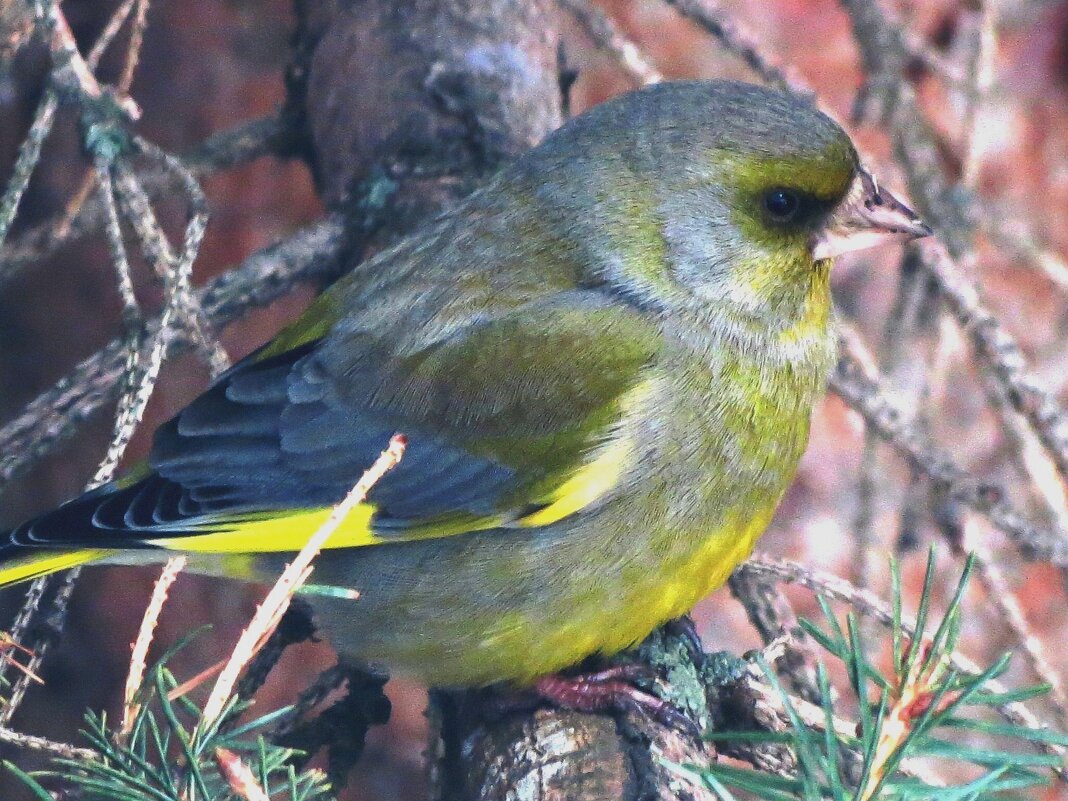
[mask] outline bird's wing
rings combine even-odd
[[[458,331],[429,346],[404,355],[366,331],[309,340],[288,336],[285,349],[274,343],[238,364],[158,432],[146,474],[110,485],[70,503],[14,532],[20,544],[107,547],[155,546],[209,552],[278,551],[298,549],[369,466],[396,431],[410,440],[402,462],[372,490],[366,503],[352,513],[327,547],[347,547],[454,534],[499,526],[543,526],[595,504],[618,481],[631,444],[616,424],[644,388],[643,370],[654,357],[661,341],[654,325],[634,311],[589,292],[574,290]]]

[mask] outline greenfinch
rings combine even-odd
[[[7,584],[86,562],[147,563],[185,552],[194,570],[256,582],[271,581],[398,431],[410,440],[402,462],[343,523],[315,564],[315,584],[359,590],[357,601],[327,591],[310,596],[320,624],[343,656],[446,687],[534,681],[594,654],[615,654],[689,609],[747,557],[777,508],[806,446],[812,409],[822,393],[835,355],[829,273],[834,255],[880,242],[924,236],[930,230],[863,170],[849,138],[834,121],[794,96],[734,81],[662,83],[613,99],[573,119],[419,233],[358,266],[319,297],[299,320],[234,367],[158,431],[146,464],[3,535],[0,583]]]

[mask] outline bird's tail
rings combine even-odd
[[[101,503],[114,493],[119,483],[110,483],[84,494],[34,519],[25,522],[9,531],[0,531],[0,588],[11,585],[97,560],[114,552],[101,547],[102,533],[94,527],[93,518]]]
[[[49,548],[28,548],[10,543],[0,546],[0,588],[98,560],[110,552],[103,549],[82,549],[60,550]],[[0,533],[0,541],[8,540],[8,536]]]

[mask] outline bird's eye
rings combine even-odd
[[[765,209],[774,221],[782,223],[789,222],[797,213],[801,205],[800,198],[798,194],[789,190],[779,188],[768,191],[764,196],[763,201]]]

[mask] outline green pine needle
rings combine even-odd
[[[87,714],[81,736],[95,756],[88,759],[56,759],[51,769],[30,775],[5,762],[5,766],[41,801],[51,801],[52,797],[38,780],[46,777],[75,787],[83,801],[181,801],[193,795],[200,801],[231,801],[237,797],[216,763],[217,749],[224,748],[238,755],[273,801],[327,801],[334,796],[324,775],[317,771],[297,772],[291,763],[298,754],[294,750],[274,745],[258,734],[289,710],[276,710],[223,733],[217,723],[193,739],[201,718],[201,710],[190,698],[168,699],[168,694],[179,684],[165,666],[166,658],[149,671],[139,694],[142,706],[128,736],[121,741],[110,728],[105,714]],[[223,717],[243,711],[248,703],[232,698]]]
[[[935,550],[931,548],[917,609],[915,635],[909,636],[904,624],[900,569],[895,560],[890,565],[893,599],[890,641],[894,676],[883,676],[868,660],[859,622],[852,613],[846,615],[844,629],[827,598],[817,596],[823,619],[819,624],[802,619],[799,624],[828,655],[844,665],[852,697],[844,703],[834,700],[826,667],[817,665],[817,683],[822,713],[821,732],[808,728],[773,670],[758,655],[757,660],[773,690],[779,694],[791,729],[787,732],[715,732],[710,738],[717,741],[789,744],[797,762],[796,776],[788,777],[717,763],[697,771],[711,792],[726,801],[732,788],[767,801],[854,801],[862,797],[876,801],[1005,801],[1021,797],[1013,793],[1049,784],[1048,771],[1061,765],[1058,756],[1036,752],[1035,745],[1068,746],[1068,733],[985,720],[981,716],[989,707],[1039,697],[1050,689],[1045,685],[994,693],[987,686],[1009,668],[1008,653],[977,675],[963,675],[951,666],[951,656],[958,643],[963,615],[962,605],[975,560],[969,557],[945,611],[935,625],[932,603],[936,583]],[[902,770],[908,761],[919,759],[928,765],[944,764],[946,775],[981,775],[973,780],[946,787],[934,785]],[[836,727],[837,705],[857,710],[856,737],[841,737]],[[843,755],[850,751],[859,765],[860,781],[843,768]]]

